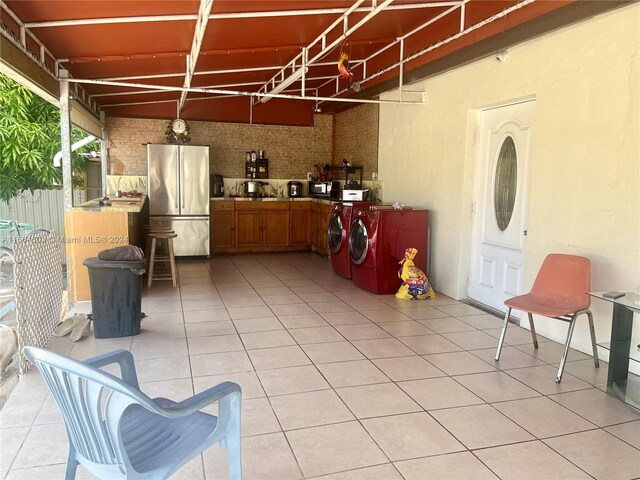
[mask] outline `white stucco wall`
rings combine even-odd
[[[477,122],[479,109],[524,98],[536,99],[531,165],[528,241],[526,255],[524,290],[528,291],[545,256],[552,251],[588,256],[592,262],[592,290],[631,289],[640,287],[640,72],[637,64],[640,51],[640,4],[621,8],[508,49],[508,60],[501,64],[493,56],[412,85],[410,90],[424,90],[429,98],[425,106],[380,105],[379,174],[384,184],[384,202],[398,201],[432,210],[431,279],[439,291],[458,299],[466,298],[473,216],[471,211],[475,178]],[[609,338],[611,306],[597,300],[593,303],[598,341]],[[566,333],[566,325],[540,319],[535,323],[540,333],[562,341]],[[574,345],[585,351],[590,351],[586,319],[580,321],[574,334]],[[391,92],[382,98],[397,98],[397,92]]]

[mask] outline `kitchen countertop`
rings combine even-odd
[[[312,201],[320,203],[324,203],[329,204],[337,202],[337,200],[324,198],[314,197],[247,197],[211,197],[210,200],[213,201],[281,201]]]
[[[71,211],[78,212],[111,212],[134,213],[138,213],[142,210],[145,201],[147,197],[144,195],[141,197],[121,198],[110,198],[112,205],[110,206],[100,206],[98,203],[98,199],[91,200],[82,204],[73,207]]]

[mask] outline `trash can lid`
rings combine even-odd
[[[111,261],[140,261],[144,259],[144,253],[140,247],[133,245],[123,245],[98,252],[98,257],[100,260]]]
[[[89,268],[110,268],[127,269],[138,270],[146,268],[145,262],[141,260],[137,261],[111,261],[101,260],[96,257],[92,257],[84,260],[83,265]]]

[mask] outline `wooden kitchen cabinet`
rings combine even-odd
[[[235,202],[231,201],[211,201],[210,206],[210,213],[211,217],[210,228],[210,245],[212,253],[220,252],[223,249],[234,248],[235,226],[235,210],[234,206]]]
[[[258,211],[239,211],[235,213],[236,232],[235,239],[235,246],[240,247],[256,247],[262,245],[262,221],[263,213]]]
[[[235,216],[235,247],[239,248],[254,247],[286,247],[289,242],[289,202],[269,201],[271,202],[237,202]]]
[[[289,211],[265,211],[263,214],[263,246],[287,246],[289,243]]]
[[[290,206],[290,219],[289,223],[290,235],[290,244],[293,246],[303,246],[311,244],[311,202],[293,201]]]
[[[312,228],[312,250],[324,255],[328,255],[328,218],[331,208],[331,204],[317,203],[312,203],[312,213],[311,218]]]
[[[311,247],[320,253],[327,254],[327,219],[331,205],[307,200],[285,201],[212,200],[211,205],[211,253],[269,252],[282,251],[308,251]]]

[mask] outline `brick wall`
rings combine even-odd
[[[363,166],[363,180],[371,180],[372,172],[377,172],[378,158],[379,107],[377,104],[365,104],[340,113],[335,116],[335,165],[340,165],[343,159],[347,159],[352,165]]]
[[[225,177],[240,178],[244,176],[245,151],[264,150],[269,161],[270,178],[280,179],[306,178],[306,172],[315,171],[312,165],[331,163],[332,155],[333,115],[314,115],[314,127],[304,127],[280,126],[188,121],[192,145],[210,145],[210,170]],[[106,121],[108,133],[108,146],[111,174],[120,175],[147,175],[146,143],[166,143],[165,131],[168,122],[164,120],[136,119],[132,118],[108,117]]]

